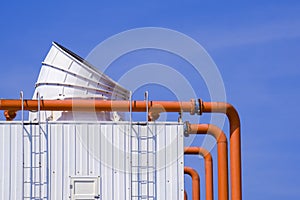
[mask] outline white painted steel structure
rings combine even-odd
[[[0,199],[49,199],[53,200],[78,199],[128,200],[151,199],[161,200],[174,199],[182,200],[184,187],[183,132],[183,127],[182,123],[164,122],[133,123],[127,122],[67,122],[61,121],[40,123],[16,122],[0,122],[0,129],[1,161],[0,168],[0,177],[1,181],[0,192]]]
[[[56,99],[85,98],[112,99],[125,100],[129,100],[129,91],[124,88],[82,58],[58,43],[53,42],[51,47],[46,57],[42,63],[34,94],[32,99],[37,99],[38,92],[41,99]],[[122,117],[115,113],[108,113],[100,112],[92,114],[90,113],[69,113],[61,111],[42,111],[41,113],[40,120],[45,121],[48,117],[48,120],[70,120],[76,118],[76,120],[97,120],[112,121],[110,120],[118,121]],[[31,112],[29,116],[29,121],[38,121],[36,112]]]

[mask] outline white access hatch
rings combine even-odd
[[[71,200],[91,200],[98,199],[100,198],[100,194],[99,185],[100,177],[93,177],[89,176],[87,177],[83,177],[73,176],[75,177],[70,177],[70,188]]]

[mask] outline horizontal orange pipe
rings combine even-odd
[[[242,198],[242,189],[241,166],[241,152],[240,119],[238,113],[234,107],[230,104],[229,103],[217,102],[202,102],[201,109],[203,113],[222,113],[226,114],[229,121],[230,127],[230,164],[231,186],[231,195],[232,195],[231,199],[234,200],[241,200]]]
[[[199,155],[199,154],[203,156],[204,157],[205,167],[205,171],[206,189],[206,200],[213,200],[213,164],[212,157],[210,153],[210,152],[203,148],[199,147],[185,147],[184,149],[184,153],[186,154]]]
[[[200,178],[197,172],[193,168],[189,167],[184,167],[184,173],[190,175],[192,179],[192,199],[195,200],[200,200]]]
[[[228,160],[227,147],[227,139],[225,133],[218,127],[214,125],[210,124],[188,124],[188,133],[191,134],[209,134],[213,136],[216,140],[217,141],[218,167],[218,199],[221,200],[228,200],[228,195],[229,197],[228,190],[228,163],[227,158]]]
[[[130,112],[130,101],[108,100],[95,100],[73,99],[68,99],[64,100],[40,100],[40,110],[65,111],[102,111],[109,111]],[[195,112],[195,103],[192,101],[185,101],[181,102],[177,101],[148,101],[148,107],[146,101],[132,101],[132,112],[146,112],[147,107],[153,112],[191,112],[193,115]],[[22,109],[22,100],[13,99],[13,100],[2,99],[0,102],[0,110],[11,110],[16,111]],[[38,110],[38,100],[24,100],[24,110]]]

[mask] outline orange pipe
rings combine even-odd
[[[210,124],[187,124],[187,130],[189,134],[207,134],[207,133],[211,135],[215,138],[217,142],[218,166],[218,199],[221,200],[228,200],[228,195],[229,197],[228,190],[228,163],[227,158],[228,160],[227,147],[227,139],[225,134],[221,129],[214,125]]]
[[[202,102],[201,108],[202,112],[211,113],[211,112],[216,113],[222,113],[226,114],[229,121],[230,127],[230,163],[231,185],[231,191],[232,199],[235,200],[241,200],[242,198],[242,190],[241,167],[241,150],[240,127],[240,121],[238,113],[234,107],[230,104],[221,102]]]
[[[184,200],[188,200],[187,193],[185,189],[184,192]]]
[[[205,171],[206,189],[206,200],[213,200],[213,163],[211,154],[206,149],[199,147],[185,147],[184,149],[184,153],[187,154],[199,154],[203,156],[204,157],[205,165]]]
[[[84,111],[88,112],[99,111],[109,111],[130,112],[130,101],[108,100],[96,100],[74,99],[67,99],[65,100],[40,100],[40,110],[65,111]],[[195,100],[182,102],[174,101],[149,101],[147,107],[146,101],[132,101],[132,112],[145,112],[148,106],[150,111],[158,113],[163,112],[190,112],[191,114],[195,114]],[[0,110],[22,110],[22,100],[13,99],[13,100],[2,99],[0,102]],[[24,100],[24,110],[38,110],[38,100]]]
[[[200,179],[198,173],[192,168],[188,167],[184,167],[184,173],[190,175],[192,179],[192,199],[195,200],[200,200]]]

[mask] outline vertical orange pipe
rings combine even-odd
[[[230,127],[230,164],[231,186],[231,190],[232,200],[241,200],[242,198],[242,189],[241,166],[241,150],[240,127],[240,121],[238,113],[234,107],[230,104],[221,102],[202,102],[202,112],[217,113],[223,113],[227,115],[229,121]]]
[[[184,173],[190,175],[192,179],[192,200],[200,200],[200,178],[197,172],[193,168],[189,167],[184,167]]]
[[[187,193],[185,189],[184,192],[184,200],[188,200]]]
[[[228,163],[227,158],[228,160],[227,147],[227,139],[225,134],[221,129],[214,125],[210,124],[188,124],[188,133],[191,134],[207,134],[207,133],[211,135],[215,138],[217,142],[218,166],[218,199],[221,200],[228,200]]]
[[[211,154],[205,149],[200,147],[185,147],[184,152],[186,154],[202,155],[204,157],[205,167],[205,171],[206,189],[206,200],[213,200],[213,163]]]

